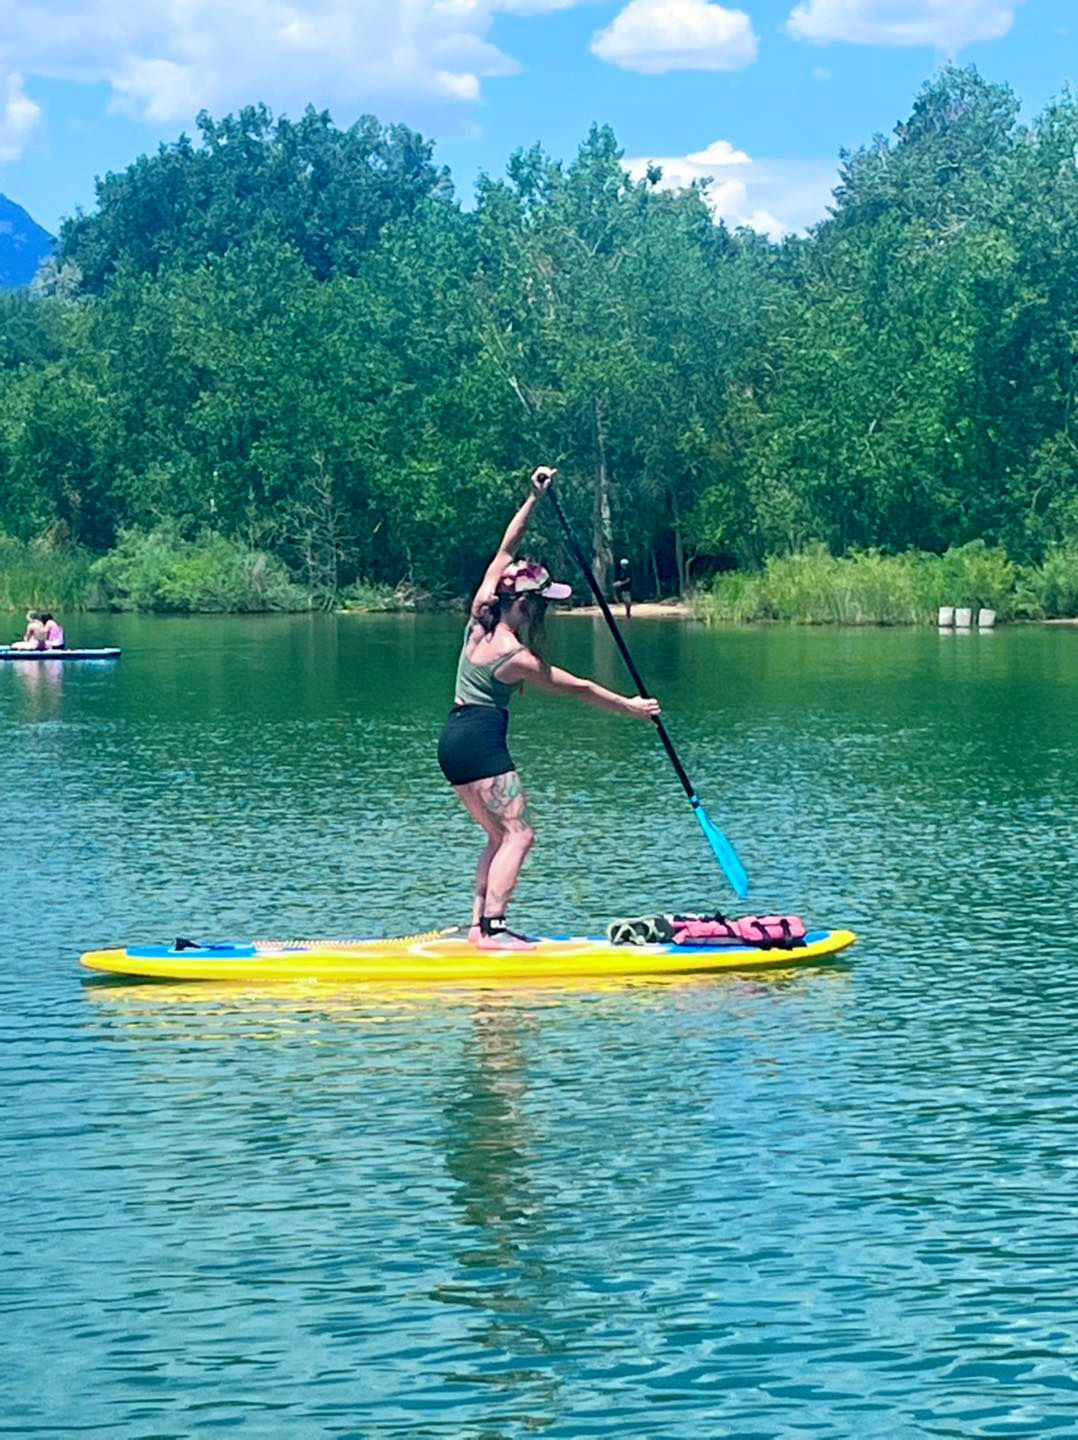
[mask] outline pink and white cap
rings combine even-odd
[[[553,582],[547,569],[536,561],[518,560],[509,565],[499,579],[495,592],[500,595],[519,595],[535,593],[548,600],[564,600],[572,595],[572,587],[561,582]]]

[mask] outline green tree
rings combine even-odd
[[[252,239],[291,246],[319,279],[351,272],[392,220],[411,213],[428,196],[452,197],[447,171],[433,164],[431,144],[403,125],[384,126],[368,115],[343,132],[334,126],[328,113],[309,108],[298,122],[275,117],[261,104],[216,121],[204,112],[198,118],[200,145],[185,136],[97,182],[97,211],[65,221],[59,240],[59,262],[78,265],[85,291],[99,295],[119,272],[154,275],[168,266],[194,267]]]
[[[294,123],[255,106],[218,122],[202,117],[199,144],[184,138],[101,182],[97,211],[65,226],[60,255],[29,294],[0,300],[0,529],[22,540],[66,537],[102,552],[122,533],[132,554],[193,545],[201,568],[266,550],[324,604],[357,579],[461,594],[475,583],[522,474],[541,460],[560,465],[563,497],[603,576],[616,550],[665,594],[717,571],[812,547],[935,551],[1000,542],[1021,562],[1068,554],[1078,534],[1078,437],[1075,433],[1078,339],[1078,104],[1068,91],[1026,126],[1011,91],[949,66],[926,85],[896,132],[844,157],[831,218],[781,245],[713,222],[704,184],[669,192],[657,168],[631,179],[612,131],[596,126],[568,165],[533,148],[511,156],[504,180],[482,179],[473,209],[462,210],[422,137],[368,117],[344,132],[313,110]],[[556,557],[561,538],[547,516],[535,539]]]

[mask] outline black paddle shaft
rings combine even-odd
[[[547,492],[563,528],[569,544],[599,606],[640,696],[644,698],[651,698],[648,690],[624,639],[581,546],[571,527],[556,491],[551,485]],[[654,722],[665,749],[686,794],[694,806],[699,804],[694,788],[681,762],[661,717],[655,717]]]

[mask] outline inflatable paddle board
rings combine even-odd
[[[64,661],[77,660],[107,660],[118,659],[121,654],[121,648],[111,647],[92,649],[78,649],[70,648],[46,650],[28,650],[5,646],[0,646],[0,660],[27,661],[60,660]]]
[[[603,937],[542,937],[535,950],[521,952],[479,950],[461,935],[442,933],[396,939],[300,941],[268,941],[177,949],[159,945],[90,951],[80,957],[85,968],[113,975],[178,980],[269,982],[303,979],[336,982],[462,982],[503,983],[541,979],[667,975],[704,975],[719,972],[783,969],[829,962],[854,943],[856,936],[848,930],[810,930],[803,945],[788,949],[725,946],[613,945]]]

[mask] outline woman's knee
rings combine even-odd
[[[516,821],[506,826],[506,837],[502,844],[507,844],[526,854],[532,847],[535,837],[535,832],[530,825],[522,821]]]

